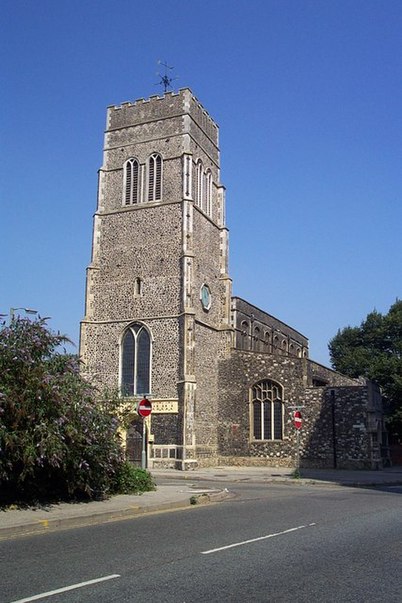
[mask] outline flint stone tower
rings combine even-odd
[[[228,275],[228,234],[225,224],[225,194],[220,179],[218,127],[188,89],[108,108],[103,164],[99,171],[98,204],[94,219],[92,259],[87,271],[86,308],[81,327],[80,351],[86,375],[99,387],[100,397],[106,388],[118,393],[132,413],[132,424],[126,435],[126,457],[135,462],[141,461],[144,444],[150,469],[157,466],[191,469],[198,465],[243,464],[294,466],[297,449],[304,467],[377,468],[389,462],[380,391],[376,385],[361,379],[351,379],[309,359],[308,339],[295,329],[243,299],[231,296],[232,283]],[[143,438],[143,423],[135,412],[136,402],[146,395],[152,400],[153,414],[145,420],[146,442]],[[293,421],[294,408],[302,408],[303,424],[299,445]]]
[[[234,331],[230,325],[231,281],[228,275],[228,233],[225,224],[225,192],[220,180],[218,127],[188,88],[108,108],[102,167],[99,171],[98,199],[93,228],[92,260],[87,270],[85,316],[81,324],[80,354],[84,364],[84,373],[102,389],[119,390],[129,404],[147,394],[153,403],[152,417],[148,424],[148,452],[154,458],[166,458],[178,468],[189,469],[198,457],[212,458],[218,454],[218,365],[229,353]]]

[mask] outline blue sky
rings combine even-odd
[[[78,343],[79,324],[84,312],[85,270],[90,258],[93,213],[96,206],[97,169],[101,166],[106,106],[158,93],[158,58],[175,65],[175,87],[189,87],[220,126],[222,181],[227,189],[227,220],[230,231],[230,269],[235,293],[286,322],[309,337],[311,358],[328,364],[327,343],[340,327],[359,324],[373,308],[384,313],[402,292],[401,279],[402,253],[402,2],[398,0],[209,0],[140,2],[124,0],[3,0],[1,4],[0,43],[2,53],[0,134],[0,250],[1,256],[0,313],[7,313],[10,307],[23,306],[38,309],[42,316],[51,316],[50,325]]]

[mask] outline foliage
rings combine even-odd
[[[301,474],[299,468],[295,468],[292,473],[291,476],[293,479],[299,479],[301,478]]]
[[[147,470],[132,466],[131,462],[125,461],[120,466],[115,476],[113,484],[113,488],[116,493],[125,494],[135,494],[155,490],[155,483],[153,478]]]
[[[6,502],[84,498],[90,499],[117,491],[118,475],[122,475],[124,459],[118,430],[119,418],[117,398],[102,402],[96,399],[95,390],[79,375],[79,362],[78,357],[57,351],[67,340],[64,336],[51,332],[47,327],[44,320],[32,321],[18,318],[0,330],[0,502]]]
[[[347,327],[340,331],[329,343],[329,348],[332,365],[337,370],[352,377],[364,376],[378,383],[382,389],[386,405],[386,410],[389,417],[389,427],[391,434],[402,439],[402,300],[397,300],[391,307],[388,313],[384,315],[376,311],[370,313],[359,327]]]

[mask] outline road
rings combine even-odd
[[[402,601],[402,487],[377,490],[310,485],[225,484],[237,496],[222,503],[195,507],[188,510],[150,515],[114,523],[0,542],[0,603],[39,601],[57,603],[140,603],[251,602],[369,602],[383,600],[392,603]],[[199,487],[218,486],[204,482]]]

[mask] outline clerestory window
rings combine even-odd
[[[151,339],[148,331],[145,326],[138,323],[134,323],[127,328],[123,335],[121,346],[121,358],[120,363],[121,369],[120,386],[121,396],[126,397],[141,395],[150,394],[151,343]]]
[[[252,387],[251,394],[251,438],[254,440],[283,440],[283,394],[281,386],[269,380],[265,380],[258,383]]]

